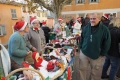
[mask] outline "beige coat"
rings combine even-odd
[[[39,52],[44,50],[45,40],[45,38],[43,30],[40,28],[39,28],[38,32],[32,28],[30,28],[29,32],[25,34],[26,44],[27,42],[27,46],[30,50],[32,47],[35,47],[37,50]]]

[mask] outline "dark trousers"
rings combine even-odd
[[[107,76],[107,72],[110,65],[111,65],[111,67],[109,75],[109,79],[107,80],[115,80],[115,77],[119,67],[120,63],[120,58],[118,58],[110,56],[107,55],[105,59],[105,62],[103,66],[102,72],[102,76]]]
[[[116,76],[120,78],[120,66],[117,72]]]

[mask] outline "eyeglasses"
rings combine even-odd
[[[39,23],[32,23],[35,24],[41,24]]]
[[[90,20],[96,20],[96,18],[90,18]]]

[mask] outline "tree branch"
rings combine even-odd
[[[47,9],[53,12],[55,10],[53,8],[47,5],[46,5],[44,0],[34,0],[35,3],[37,3]]]
[[[60,6],[63,6],[67,4],[69,4],[74,0],[64,0],[63,3],[60,4]]]

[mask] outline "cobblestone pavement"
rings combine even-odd
[[[72,80],[79,80],[79,52],[78,52],[75,57],[74,66],[74,71],[72,75]],[[103,57],[101,65],[99,69],[96,73],[97,75],[96,74],[96,79],[94,80],[108,80],[106,79],[101,79],[100,76],[101,78],[102,67],[104,63],[104,59]],[[87,76],[88,76],[87,80],[89,80],[88,77],[89,79],[90,73],[90,68],[88,68]],[[116,79],[116,80],[120,80],[120,79]]]

